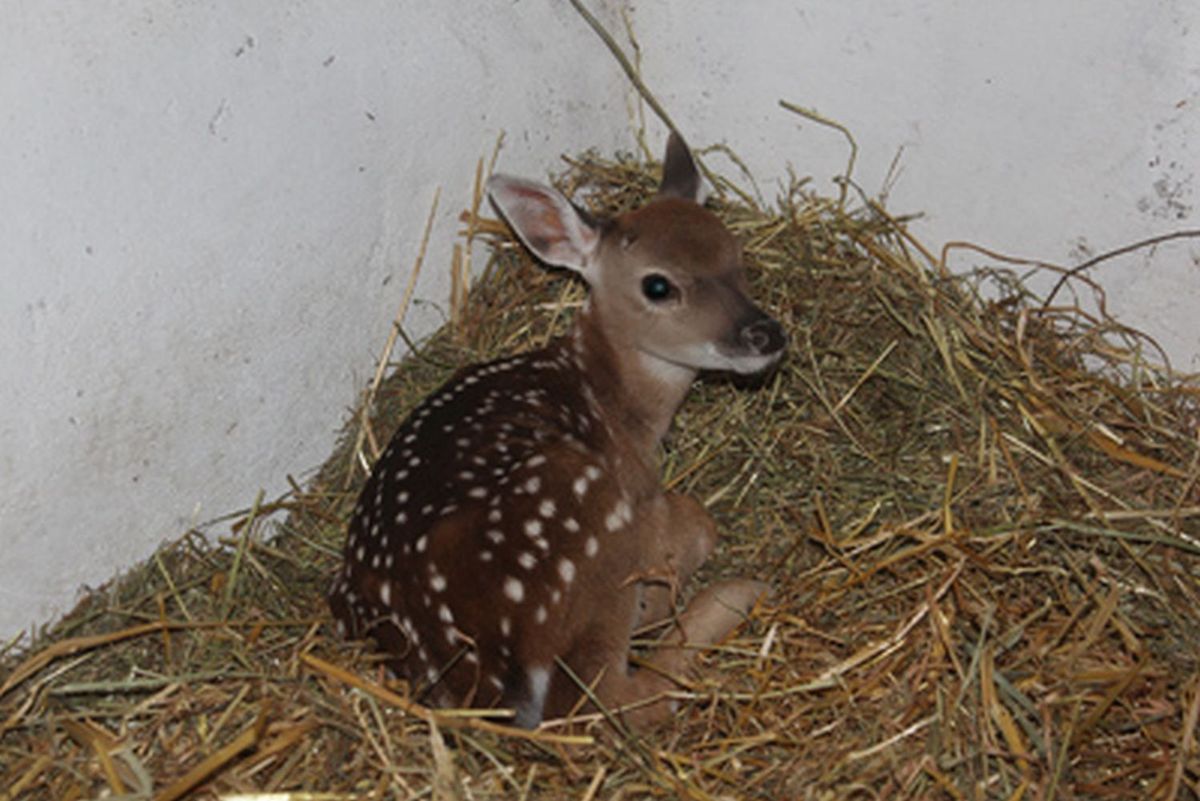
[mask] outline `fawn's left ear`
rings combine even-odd
[[[487,181],[487,192],[498,209],[525,245],[541,260],[549,265],[564,267],[586,275],[588,262],[595,251],[600,238],[599,226],[573,206],[563,195],[553,188],[534,182],[505,175],[494,175]]]
[[[697,166],[688,146],[678,134],[672,132],[669,136],[663,163],[663,175],[658,192],[659,196],[675,197],[690,200],[697,203],[702,203],[704,199],[703,182]]]

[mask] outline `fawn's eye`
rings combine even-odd
[[[642,282],[642,291],[644,296],[652,302],[657,303],[667,300],[675,294],[675,288],[667,278],[660,274],[654,273],[643,277]]]

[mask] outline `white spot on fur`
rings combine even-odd
[[[523,602],[525,591],[523,583],[518,579],[514,577],[506,577],[503,587],[503,591],[506,597],[515,603]]]
[[[614,532],[620,529],[623,525],[622,518],[614,508],[605,518],[604,524],[606,529],[610,532]]]
[[[532,538],[540,535],[543,530],[543,525],[541,521],[536,519],[530,519],[525,522],[524,529],[526,535]]]
[[[436,592],[441,593],[446,589],[447,585],[446,578],[440,574],[434,574],[430,580],[430,588]]]
[[[518,564],[526,570],[531,570],[537,565],[537,559],[535,555],[529,552],[521,552],[517,558]]]
[[[573,580],[575,576],[575,564],[569,559],[563,558],[559,561],[558,568],[558,572],[564,583],[569,585]]]
[[[540,502],[538,510],[540,515],[545,518],[550,519],[555,515],[557,508],[553,499],[547,498]]]
[[[612,510],[605,518],[605,526],[608,531],[614,532],[622,528],[632,520],[632,509],[629,503],[626,499],[622,498],[616,504]]]
[[[585,543],[585,554],[590,558],[595,557],[598,552],[599,544],[597,539],[594,535],[588,537]]]

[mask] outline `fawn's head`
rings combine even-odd
[[[545,263],[574,270],[590,285],[590,305],[610,341],[620,353],[632,351],[658,367],[755,373],[777,362],[787,342],[781,326],[749,300],[739,244],[717,216],[700,205],[702,181],[693,158],[681,138],[672,133],[668,143],[659,193],[644,207],[604,221],[581,211],[553,188],[503,175],[493,176],[488,185],[490,195],[527,247]]]

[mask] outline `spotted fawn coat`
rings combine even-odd
[[[625,715],[634,725],[662,720],[673,707],[660,697],[695,658],[685,644],[708,644],[728,634],[765,588],[757,582],[730,579],[701,591],[681,615],[647,670],[630,668],[630,637],[634,627],[669,614],[675,588],[703,562],[717,542],[716,524],[699,503],[662,489],[655,450],[698,370],[754,372],[774,364],[785,346],[782,328],[747,299],[738,246],[726,228],[697,202],[700,178],[685,144],[671,137],[659,196],[641,209],[606,222],[581,213],[550,187],[499,175],[488,182],[491,198],[529,248],[543,261],[579,272],[590,285],[590,297],[568,333],[543,349],[465,368],[412,412],[375,465],[355,508],[330,602],[338,628],[345,636],[373,638],[394,670],[431,704],[511,708],[520,727],[569,713],[582,695],[577,681],[594,683],[596,698],[610,708],[632,705]]]

